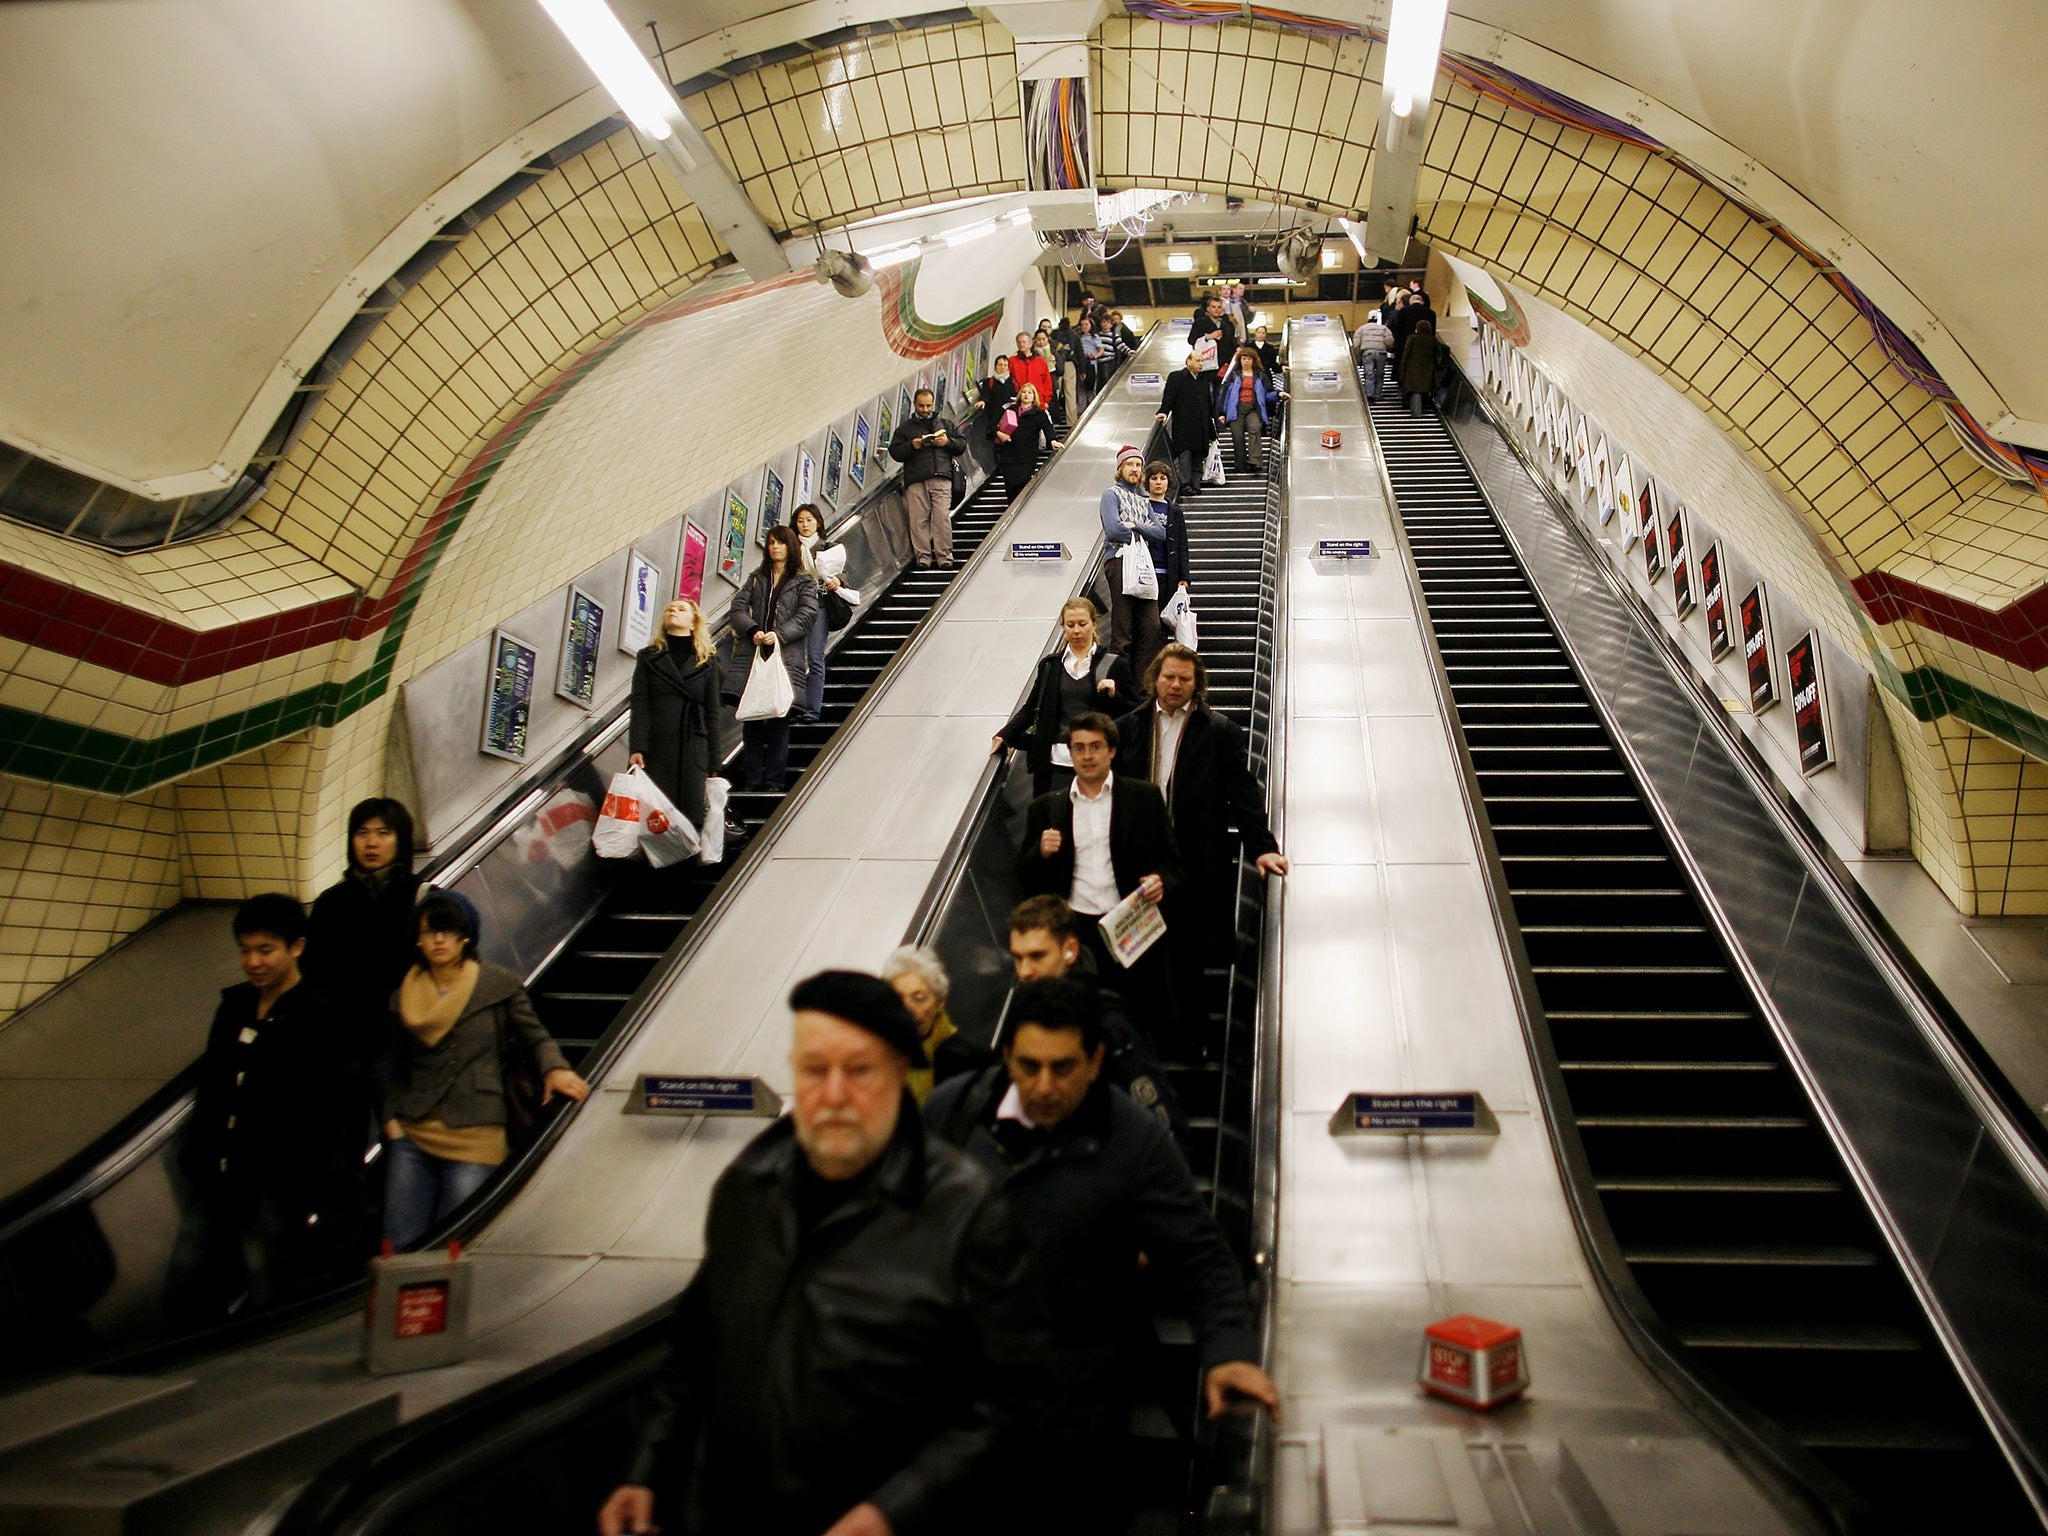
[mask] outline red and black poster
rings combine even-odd
[[[1644,556],[1648,580],[1654,585],[1663,568],[1662,542],[1652,481],[1646,471],[1643,483],[1638,492],[1637,521],[1643,532]]]
[[[1727,612],[1723,579],[1721,546],[1717,541],[1700,554],[1699,574],[1711,655],[1716,661],[1730,650],[1732,642]]]
[[[1788,680],[1792,701],[1800,764],[1803,773],[1810,774],[1832,763],[1832,751],[1827,722],[1817,633],[1810,631],[1786,650]]]
[[[1777,701],[1774,678],[1766,592],[1761,582],[1751,588],[1740,604],[1739,615],[1752,713],[1760,714]]]
[[[1668,522],[1668,553],[1672,574],[1674,598],[1678,614],[1682,616],[1693,608],[1695,601],[1689,558],[1686,547],[1682,508],[1674,507]]]

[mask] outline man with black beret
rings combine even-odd
[[[992,1177],[955,1148],[926,1137],[906,1076],[922,1053],[917,1027],[890,984],[862,972],[823,971],[791,991],[793,1110],[747,1145],[712,1190],[703,1262],[676,1305],[672,1353],[627,1478],[598,1515],[603,1536],[655,1531],[682,1533],[743,1531],[773,1536],[908,1536],[971,1528],[988,1507],[988,1474],[1042,1407],[1033,1383],[1043,1367],[1044,1335],[1032,1293],[1023,1283],[1025,1254]]]

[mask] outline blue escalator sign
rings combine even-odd
[[[641,1074],[625,1106],[625,1113],[661,1115],[715,1115],[772,1118],[781,1113],[781,1097],[761,1079],[752,1077],[718,1077]]]
[[[1009,545],[1008,558],[1015,560],[1061,560],[1069,557],[1064,543],[1053,542],[1014,542]]]
[[[1128,383],[1134,389],[1163,389],[1163,376],[1156,373],[1135,373],[1128,376]]]
[[[1362,1092],[1350,1094],[1331,1122],[1332,1134],[1423,1134],[1432,1133],[1498,1135],[1498,1121],[1478,1091],[1438,1093],[1380,1093]]]
[[[1371,557],[1374,553],[1372,542],[1366,539],[1329,539],[1317,541],[1317,558],[1351,559]]]

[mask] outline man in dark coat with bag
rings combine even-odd
[[[1166,377],[1156,421],[1166,426],[1182,500],[1195,495],[1199,488],[1203,464],[1209,444],[1216,437],[1212,381],[1202,373],[1200,355],[1191,347],[1185,366]]]
[[[1184,1020],[1200,1019],[1208,1006],[1200,985],[1205,964],[1226,965],[1235,943],[1237,865],[1240,847],[1262,876],[1285,876],[1288,866],[1269,827],[1263,792],[1251,773],[1243,733],[1234,721],[1209,709],[1207,669],[1195,651],[1175,642],[1162,648],[1149,670],[1149,702],[1119,720],[1118,776],[1145,779],[1161,786],[1182,858],[1186,887],[1178,920],[1169,931],[1180,1012]]]
[[[827,971],[792,990],[794,1108],[745,1147],[716,1182],[707,1218],[704,1260],[675,1307],[672,1355],[662,1370],[656,1413],[642,1434],[627,1477],[598,1514],[603,1536],[654,1531],[765,1536],[933,1536],[975,1528],[1003,1492],[987,1485],[991,1471],[1044,1415],[1045,1326],[1025,1281],[1026,1251],[992,1178],[965,1155],[927,1136],[906,1080],[921,1047],[915,1024],[890,984],[859,972]]]

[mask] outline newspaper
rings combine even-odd
[[[1166,924],[1159,904],[1145,900],[1137,890],[1100,918],[1100,925],[1108,952],[1126,969],[1132,966],[1166,933]]]

